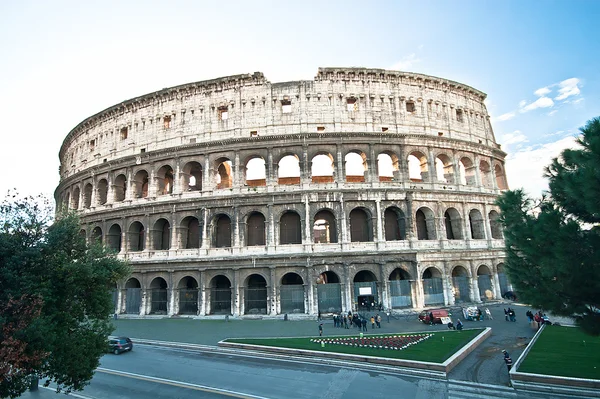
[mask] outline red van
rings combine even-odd
[[[442,324],[442,322],[441,318],[444,317],[449,317],[449,314],[447,310],[443,309],[433,309],[429,310],[426,310],[422,311],[419,315],[419,320],[427,324],[431,323],[430,322],[429,314],[433,312],[433,323],[436,324]]]

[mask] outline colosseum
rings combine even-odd
[[[504,242],[495,199],[507,186],[503,152],[496,142],[484,101],[486,94],[461,83],[422,74],[363,68],[320,68],[314,80],[271,83],[259,72],[180,85],[124,101],[85,119],[68,134],[60,149],[60,182],[54,194],[58,208],[79,210],[86,239],[99,240],[132,264],[132,275],[114,287],[115,313],[134,315],[186,315],[194,317],[298,314],[306,316],[375,307],[400,311],[497,299],[511,287],[503,270]]]

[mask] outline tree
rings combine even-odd
[[[505,228],[506,260],[506,270],[513,285],[521,298],[535,307],[548,310],[557,315],[572,317],[585,332],[592,335],[600,335],[600,118],[595,118],[580,129],[582,134],[577,141],[581,148],[564,150],[545,170],[545,177],[549,178],[549,192],[544,194],[541,199],[533,200],[519,190],[505,192],[497,201],[502,213],[501,220]]]
[[[0,206],[0,321],[3,327],[0,333],[0,397],[16,397],[24,391],[32,374],[45,379],[45,384],[56,383],[59,391],[81,390],[91,379],[107,346],[107,337],[113,330],[110,317],[114,310],[111,293],[117,281],[129,274],[129,267],[98,243],[88,244],[80,233],[78,216],[72,213],[60,214],[51,224],[52,214],[48,201],[38,198],[20,198],[15,194],[10,193]]]

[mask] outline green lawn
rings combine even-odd
[[[579,328],[556,326],[547,326],[537,340],[518,370],[520,372],[592,379],[600,379],[600,337],[594,337],[584,334]]]
[[[484,330],[482,329],[470,329],[461,331],[426,332],[422,334],[432,334],[433,336],[417,344],[402,350],[378,349],[328,344],[323,348],[320,343],[311,342],[311,337],[297,338],[267,338],[227,339],[226,342],[250,344],[256,345],[311,350],[325,352],[342,353],[400,359],[442,363]],[[397,335],[411,335],[403,333],[395,334],[381,334],[365,335],[365,337],[383,337]],[[334,336],[312,337],[316,339],[323,338],[330,339],[337,338]],[[347,338],[347,336],[341,336],[338,338]]]

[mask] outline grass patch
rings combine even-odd
[[[311,338],[325,338],[329,339],[338,338],[346,338],[349,336],[278,338],[244,338],[226,339],[225,342],[238,343],[296,349],[310,350],[324,352],[339,353],[388,358],[421,361],[437,363],[442,363],[476,336],[484,329],[469,329],[461,331],[455,331],[412,333],[413,334],[433,334],[430,338],[402,350],[379,349],[328,344],[323,348],[320,343],[310,342]],[[387,337],[395,335],[411,335],[411,333],[398,333],[394,334],[381,334],[365,335],[365,337]]]
[[[518,370],[521,372],[591,379],[600,379],[600,337],[595,337],[584,334],[579,328],[558,326],[546,326]]]

